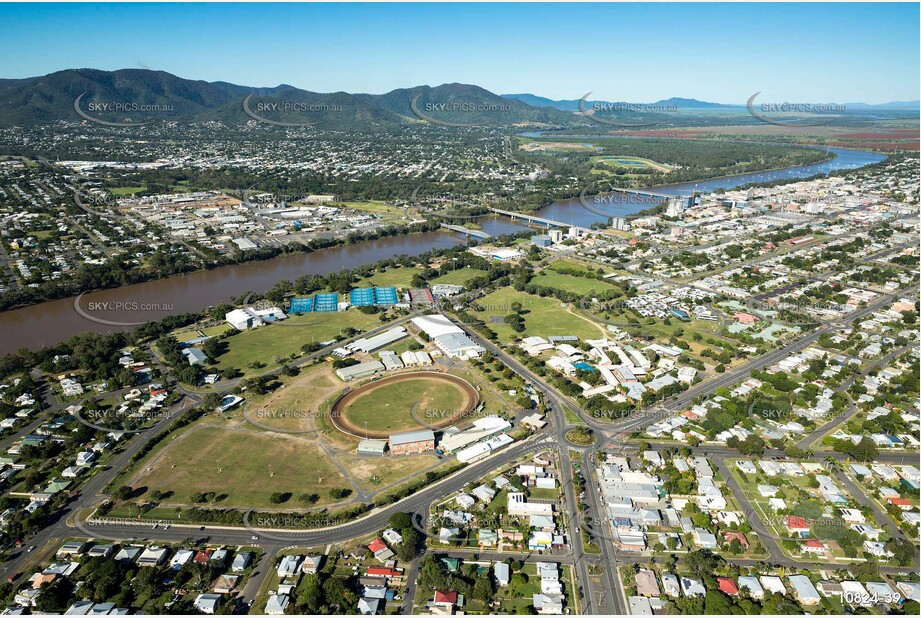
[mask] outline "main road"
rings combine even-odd
[[[551,419],[552,432],[545,430],[486,459],[473,464],[393,504],[376,509],[355,520],[319,529],[301,531],[242,528],[238,527],[173,525],[168,529],[145,524],[99,520],[84,524],[78,522],[80,512],[93,506],[117,473],[129,465],[133,456],[160,433],[171,419],[196,403],[194,394],[183,389],[187,396],[113,459],[108,468],[99,472],[84,485],[79,496],[57,513],[54,521],[31,539],[32,544],[44,545],[56,539],[83,535],[117,541],[144,540],[177,542],[193,537],[207,536],[210,543],[229,545],[251,545],[255,535],[266,553],[266,565],[280,549],[290,545],[317,546],[345,542],[384,528],[391,515],[398,512],[426,513],[434,498],[449,494],[478,479],[492,468],[511,463],[530,452],[555,447],[559,449],[567,525],[573,548],[572,559],[581,581],[583,606],[588,613],[606,612],[608,606],[595,607],[597,597],[591,589],[591,580],[576,514],[578,506],[566,433],[571,426],[566,419],[567,407],[600,434],[595,446],[582,450],[582,463],[590,509],[602,518],[604,512],[602,501],[595,493],[594,456],[612,434],[636,431],[659,420],[662,414],[675,413],[698,397],[734,383],[752,371],[768,366],[812,344],[823,334],[834,331],[836,325],[824,325],[790,343],[662,402],[653,408],[654,414],[641,413],[613,423],[605,423],[589,416],[571,399],[524,366],[514,357],[462,324],[466,332],[543,394]],[[612,592],[613,609],[617,613],[626,613],[617,569],[617,558],[603,541],[602,554],[607,585]],[[24,569],[31,554],[20,553],[0,566],[0,574],[4,577]],[[849,315],[845,323],[854,321],[877,310],[891,300],[891,296],[885,296],[874,303]],[[405,321],[409,316],[380,327],[375,332]],[[323,351],[307,356],[318,358]],[[225,382],[222,392],[231,386]]]

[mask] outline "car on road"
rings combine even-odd
[[[251,535],[251,540],[259,540],[259,536],[255,535],[253,535],[252,537]]]
[[[27,548],[27,553],[30,553],[36,549],[36,546],[32,545],[33,546],[29,546],[28,550]]]

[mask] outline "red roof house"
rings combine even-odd
[[[886,498],[890,504],[897,506],[903,510],[912,510],[912,505],[910,501],[906,499],[899,497],[890,497],[892,496]]]
[[[439,605],[443,605],[454,606],[457,601],[457,592],[444,592],[436,591],[434,597],[434,604]]]
[[[795,516],[786,516],[784,519],[784,526],[791,532],[808,532],[811,528],[804,518]]]
[[[717,577],[718,586],[720,591],[728,595],[735,596],[739,594],[739,590],[735,582],[731,578],[727,577]]]
[[[387,545],[380,539],[376,539],[367,546],[370,551],[375,554],[383,549],[387,549]]]
[[[734,540],[738,540],[743,547],[749,547],[749,543],[743,532],[724,530],[720,532],[724,537],[725,543],[730,543]]]
[[[737,313],[733,316],[739,323],[744,324],[753,324],[758,321],[758,317],[751,314],[745,313]]]
[[[372,566],[367,568],[367,575],[372,576],[398,577],[402,577],[402,571],[397,569],[386,567],[376,567]]]
[[[193,559],[193,562],[201,564],[206,564],[209,562],[212,552],[211,550],[202,550],[197,552]]]
[[[824,554],[826,550],[825,546],[822,542],[817,539],[810,539],[803,543],[803,550],[810,553]]]

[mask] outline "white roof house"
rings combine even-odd
[[[694,579],[685,577],[681,577],[680,580],[682,590],[686,596],[690,597],[697,596],[706,596],[706,589],[701,581]]]
[[[801,604],[811,605],[816,604],[821,602],[821,597],[809,578],[803,575],[794,575],[787,578],[793,588],[794,595]]]
[[[194,607],[205,614],[214,614],[216,611],[222,599],[222,595],[211,593],[197,595],[193,603]]]
[[[747,590],[750,596],[755,599],[761,599],[764,595],[764,591],[757,578],[752,576],[740,576],[738,579],[738,586],[740,590]]]
[[[759,576],[759,580],[762,586],[765,591],[774,594],[778,594],[782,596],[786,594],[786,589],[780,577],[767,575]]]
[[[509,565],[503,562],[497,562],[494,563],[494,575],[496,582],[499,586],[507,586],[510,582],[510,572]]]
[[[281,615],[285,614],[288,605],[290,601],[288,594],[276,594],[271,596],[266,604],[265,611],[266,615]]]

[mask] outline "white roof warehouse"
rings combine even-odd
[[[470,358],[479,356],[485,349],[477,344],[467,336],[465,332],[444,315],[436,314],[413,318],[412,322],[433,341],[438,348],[446,355],[453,358]]]
[[[357,340],[346,346],[350,350],[368,353],[394,342],[406,336],[407,332],[401,325],[390,329],[385,332],[369,338],[362,338]]]

